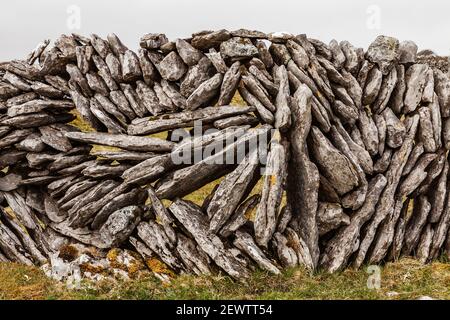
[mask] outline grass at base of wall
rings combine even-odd
[[[394,263],[389,263],[381,268],[380,289],[369,289],[367,285],[369,277],[373,276],[364,268],[360,270],[348,270],[333,274],[321,272],[313,275],[301,268],[287,270],[277,277],[260,271],[254,272],[251,278],[244,283],[237,283],[224,276],[196,276],[186,275],[177,277],[168,284],[162,283],[153,276],[148,276],[126,281],[106,281],[97,283],[87,282],[83,283],[80,289],[68,289],[66,285],[47,278],[38,268],[9,263],[0,263],[0,299],[189,299],[416,299],[422,296],[429,296],[436,299],[450,299],[450,264],[440,262],[424,265],[413,259],[403,259]]]

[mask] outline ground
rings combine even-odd
[[[40,269],[11,263],[0,263],[0,299],[42,299],[46,300],[61,299],[134,299],[142,300],[151,299],[416,299],[427,296],[437,299],[450,299],[450,264],[438,261],[425,266],[413,259],[403,259],[394,263],[389,263],[381,268],[379,289],[374,288],[370,289],[367,284],[371,276],[366,267],[358,271],[350,269],[339,273],[331,274],[321,272],[312,274],[301,268],[290,269],[277,276],[260,271],[254,272],[248,281],[238,285],[227,276],[178,276],[169,283],[164,283],[150,275],[136,279],[125,281],[85,282],[77,289],[68,289],[66,285],[47,278]]]

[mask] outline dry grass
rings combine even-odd
[[[170,284],[164,284],[151,275],[127,281],[106,281],[97,283],[85,282],[80,289],[68,289],[62,284],[49,279],[37,268],[9,263],[0,263],[0,299],[416,299],[422,296],[428,296],[438,299],[450,299],[450,264],[438,261],[425,266],[412,259],[402,259],[401,261],[385,265],[381,270],[381,289],[368,289],[367,282],[369,275],[365,269],[357,270],[347,270],[339,273],[331,274],[320,272],[312,274],[301,268],[287,270],[277,277],[257,270],[247,282],[237,284],[227,276],[195,276],[185,275],[174,278]]]

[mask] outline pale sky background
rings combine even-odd
[[[178,37],[188,37],[192,33],[200,30],[225,28],[231,30],[243,27],[269,32],[274,31],[285,31],[296,34],[303,33],[328,43],[332,38],[339,40],[348,40],[356,46],[366,48],[378,34],[390,35],[402,40],[414,40],[421,49],[431,49],[441,55],[450,55],[450,2],[439,0],[376,0],[372,1],[360,0],[319,0],[299,1],[277,0],[183,0],[156,0],[152,1],[136,0],[15,0],[13,1],[2,1],[0,25],[0,61],[24,57],[43,39],[55,39],[59,34],[75,32],[85,35],[96,33],[103,37],[112,32],[116,33],[129,48],[136,49],[141,34],[158,32],[165,33],[171,39]],[[80,9],[80,29],[70,29],[68,25],[71,15],[68,11],[72,4]]]

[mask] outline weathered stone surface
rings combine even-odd
[[[258,50],[259,56],[261,60],[264,64],[266,68],[271,68],[273,65],[273,59],[264,41],[258,40],[256,42],[256,46]]]
[[[240,63],[237,61],[231,65],[231,66],[224,75],[220,90],[220,94],[218,102],[218,105],[226,105],[230,103],[236,91],[240,78],[241,74],[240,69]]]
[[[409,201],[405,202],[400,198],[395,201],[395,206],[392,214],[387,217],[380,225],[377,231],[377,235],[374,241],[374,244],[372,249],[368,256],[368,263],[379,263],[385,256],[392,242],[394,237],[395,227],[397,222],[399,218],[407,209]]]
[[[236,209],[248,190],[253,186],[256,169],[258,168],[258,153],[256,149],[250,152],[233,172],[227,175],[216,190],[206,210],[207,214],[210,219],[210,225],[209,230],[214,233],[217,233],[226,223]]]
[[[166,95],[170,98],[171,102],[177,107],[183,109],[186,107],[186,98],[182,95],[181,94],[179,90],[180,90],[176,85],[164,79],[161,81],[162,89]]]
[[[390,164],[393,150],[389,148],[387,148],[383,153],[381,157],[376,161],[373,167],[373,171],[376,173],[384,173],[388,168]]]
[[[358,70],[358,56],[355,47],[347,41],[341,41],[340,43],[340,47],[345,57],[345,61],[344,66],[346,70],[353,74],[355,74]]]
[[[339,133],[345,141],[351,151],[356,157],[360,166],[364,171],[368,175],[372,174],[373,168],[373,162],[368,151],[354,141],[350,135],[341,124],[337,122],[335,127]]]
[[[105,59],[105,62],[113,79],[118,82],[122,82],[123,79],[122,74],[122,68],[121,63],[118,57],[117,57],[112,53],[108,53]]]
[[[180,85],[180,92],[183,96],[187,98],[197,89],[200,84],[209,79],[214,75],[214,69],[213,65],[209,59],[205,57],[200,60],[197,64],[189,68],[186,74],[183,78]]]
[[[245,134],[238,136],[236,143],[227,144],[225,147],[221,146],[215,154],[205,154],[203,159],[189,167],[180,169],[165,176],[159,180],[156,191],[159,197],[165,199],[172,199],[176,197],[181,197],[188,194],[202,186],[203,186],[230,172],[235,166],[235,162],[230,163],[229,157],[234,156],[238,149],[241,148],[250,141],[254,143],[256,139],[267,136],[269,127],[264,127],[248,130]],[[190,184],[185,183],[186,179],[190,180]],[[209,152],[211,152],[215,149],[210,149]]]
[[[175,43],[176,43],[176,47],[179,55],[186,65],[191,66],[192,66],[198,63],[198,61],[204,57],[203,53],[199,50],[193,47],[186,41],[182,39],[177,39]]]
[[[406,132],[406,129],[404,125],[397,117],[390,108],[386,108],[383,112],[383,116],[385,120],[386,124],[386,143],[389,147],[394,149],[400,147],[403,143]]]
[[[404,100],[404,107],[403,112],[406,113],[412,112],[416,109],[420,102],[422,98],[423,91],[425,87],[426,83],[426,77],[428,66],[424,64],[414,64],[407,69],[405,76],[406,86],[406,90]]]
[[[343,123],[347,123],[351,125],[355,124],[356,120],[358,120],[359,116],[359,111],[355,107],[344,104],[343,102],[339,100],[335,100],[334,105],[333,103],[333,108],[336,113],[337,116],[341,119]]]
[[[399,63],[404,64],[415,63],[416,61],[416,57],[418,48],[416,44],[412,41],[402,41],[399,46]]]
[[[276,112],[276,108],[270,99],[267,92],[264,87],[260,84],[258,80],[250,74],[247,74],[242,76],[243,83],[248,91],[253,95],[259,100],[261,104],[263,104],[265,108],[272,112]]]
[[[248,38],[234,37],[230,39],[221,43],[220,47],[220,51],[224,58],[230,58],[234,60],[250,58],[258,54],[258,50]]]
[[[274,125],[276,129],[278,129],[283,132],[288,130],[291,124],[290,98],[290,92],[288,76],[285,66],[280,66],[275,69],[275,76],[274,78],[275,82],[279,84],[278,93],[275,100],[276,111],[275,114],[275,121]]]
[[[107,86],[103,80],[98,74],[92,72],[86,74],[86,79],[90,88],[91,89],[96,92],[106,96],[109,92],[109,90]]]
[[[364,261],[368,250],[376,234],[376,231],[379,225],[386,217],[391,215],[395,206],[395,191],[397,188],[400,181],[402,171],[411,152],[418,126],[419,116],[416,115],[411,118],[408,132],[402,145],[392,156],[391,164],[385,175],[387,180],[387,184],[382,193],[378,202],[376,211],[374,216],[367,227],[366,232],[361,242],[353,264],[355,267],[359,268]]]
[[[196,48],[202,50],[212,48],[217,46],[221,44],[222,42],[227,40],[231,38],[231,34],[226,30],[222,29],[223,30],[215,31],[210,31],[206,32],[193,36],[192,40],[191,41],[191,45]]]
[[[293,40],[289,40],[286,44],[287,49],[288,49],[293,61],[294,61],[299,68],[304,69],[308,66],[309,62],[309,58],[306,52],[303,47],[294,41]]]
[[[9,174],[3,177],[0,177],[0,191],[4,191],[6,192],[11,191],[17,189],[20,184],[22,177],[16,174]]]
[[[216,120],[232,116],[243,114],[254,111],[256,109],[251,106],[245,107],[221,106],[220,108],[212,107],[207,107],[196,110],[190,110],[179,113],[175,113],[158,117],[146,118],[142,118],[128,126],[128,134],[133,135],[144,135],[163,131],[173,129],[192,126],[196,120],[201,120],[203,124],[213,122]]]
[[[397,82],[395,87],[391,95],[388,105],[393,111],[397,115],[401,113],[404,105],[404,94],[406,90],[405,71],[405,66],[401,65],[397,65],[396,67],[397,71]]]
[[[171,151],[174,146],[174,143],[157,138],[147,137],[139,137],[124,135],[116,135],[101,133],[66,132],[65,136],[72,140],[115,147],[117,147],[128,150],[137,151],[145,151],[164,152]]]
[[[362,140],[364,144],[365,148],[369,153],[372,157],[373,156],[378,153],[379,140],[378,139],[378,130],[375,123],[371,117],[367,113],[367,111],[361,109],[359,118],[358,125]]]
[[[187,109],[192,110],[196,109],[203,104],[208,102],[219,90],[220,86],[222,83],[223,75],[219,73],[202,83],[189,97],[186,101]]]
[[[257,116],[261,119],[263,123],[272,124],[274,123],[274,117],[272,113],[253,95],[242,85],[238,86],[239,93],[244,100],[247,104],[255,107]],[[450,140],[450,124],[449,126],[449,142]]]
[[[116,82],[112,76],[110,71],[107,65],[103,59],[99,56],[95,55],[92,58],[96,67],[98,70],[98,74],[104,81],[110,90],[117,90],[118,86]]]
[[[226,72],[228,68],[225,63],[219,51],[218,53],[214,48],[211,48],[207,54],[206,52],[206,55],[211,63],[212,63],[217,72],[221,73],[225,73]]]
[[[279,270],[264,254],[261,250],[255,243],[252,237],[247,233],[238,230],[236,233],[236,237],[233,243],[236,247],[251,257],[258,265],[261,269],[266,270],[272,273],[276,274],[280,274]]]
[[[324,251],[321,256],[320,265],[325,268],[330,272],[333,272],[345,267],[350,255],[358,249],[360,228],[362,228],[363,224],[370,220],[375,211],[379,198],[387,183],[387,179],[382,175],[376,175],[369,183],[368,190],[365,202],[361,208],[357,210],[351,218],[349,225],[339,229],[335,236],[328,242]]]
[[[379,155],[383,155],[386,143],[386,136],[387,130],[386,123],[385,119],[383,115],[375,114],[373,116],[375,124],[377,127],[379,144],[378,147],[378,151]]]
[[[399,188],[399,192],[400,196],[407,196],[410,194],[423,182],[427,175],[427,173],[425,170],[428,165],[436,158],[436,154],[424,154],[418,161],[414,167],[414,168],[405,179],[402,183]]]
[[[358,186],[358,176],[349,159],[346,157],[332,145],[330,141],[323,135],[317,127],[312,127],[310,135],[311,143],[311,153],[319,168],[330,182],[339,194],[342,195],[350,191],[355,187]]]
[[[329,203],[319,202],[317,210],[317,222],[319,231],[319,235],[323,235],[327,233],[332,230],[334,230],[341,226],[350,224],[350,218],[344,213],[342,208],[339,204],[333,203]]]
[[[122,75],[123,81],[128,82],[133,81],[141,77],[142,76],[142,72],[140,66],[139,60],[137,56],[133,51],[129,50],[126,50],[122,58],[122,55],[121,57]]]
[[[241,203],[227,222],[220,231],[220,235],[224,237],[228,237],[233,234],[240,228],[246,224],[250,215],[255,212],[257,206],[260,200],[260,194],[256,194],[251,196],[246,200]]]
[[[373,105],[372,108],[375,112],[380,113],[384,111],[390,99],[392,93],[396,85],[397,79],[397,72],[396,68],[392,68],[388,75],[383,78],[383,80],[378,96]]]
[[[328,46],[332,54],[332,61],[336,68],[340,69],[341,68],[342,68],[345,62],[346,58],[344,54],[337,41],[333,39],[333,40],[330,41],[329,46]]]
[[[174,81],[178,80],[185,74],[187,70],[187,66],[185,65],[183,61],[180,57],[176,52],[171,52],[159,63],[158,68],[162,78],[170,81]]]
[[[426,75],[425,86],[423,91],[421,103],[429,103],[433,102],[434,90],[435,85],[434,84],[434,80],[433,69],[429,68]]]
[[[100,235],[100,239],[104,242],[106,246],[111,247],[115,247],[126,241],[133,231],[139,222],[143,211],[141,207],[137,206],[128,206],[114,212],[109,216],[107,220],[99,230]]]
[[[168,42],[168,40],[165,34],[157,33],[148,33],[141,37],[140,41],[140,45],[142,48],[151,49],[157,49]]]
[[[430,189],[431,186],[435,184],[435,179],[437,179],[441,172],[444,168],[446,159],[446,155],[444,151],[440,150],[436,153],[436,157],[431,163],[427,169],[427,176],[420,187],[417,190],[415,194],[416,196],[422,194],[427,193]]]
[[[94,116],[107,128],[109,132],[117,134],[124,133],[125,133],[125,130],[123,126],[116,120],[108,115],[103,108],[98,102],[95,98],[90,100],[90,109]]]
[[[143,78],[145,83],[149,85],[153,85],[153,81],[157,80],[158,76],[158,72],[157,72],[155,67],[148,57],[147,50],[141,48],[138,52],[139,62],[142,73]]]
[[[26,138],[33,133],[33,129],[19,129],[13,131],[2,137],[1,141],[0,142],[0,147],[3,148],[7,147],[21,141]]]
[[[426,196],[420,196],[418,199],[418,204],[414,206],[414,210],[410,219],[406,227],[405,236],[405,241],[403,251],[405,254],[409,254],[417,245],[419,241],[421,232],[423,227],[424,227],[431,208],[431,205]]]
[[[388,74],[391,69],[398,58],[400,45],[398,40],[394,38],[385,36],[378,36],[375,41],[371,43],[367,51],[366,55],[367,59],[374,63],[376,63],[384,75]]]
[[[275,132],[270,144],[270,149],[267,160],[266,170],[266,174],[264,177],[261,199],[258,205],[255,216],[254,225],[256,243],[260,246],[266,248],[270,240],[276,229],[276,224],[281,202],[283,191],[283,187],[286,176],[287,151],[285,146],[280,143],[280,137],[279,132]]]
[[[64,111],[68,111],[74,107],[74,104],[69,101],[63,100],[46,100],[36,99],[20,104],[14,105],[9,108],[7,112],[9,117],[14,117],[20,115],[33,113],[40,112],[45,110],[54,111],[58,111],[62,112]]]
[[[441,110],[442,117],[450,117],[450,81],[448,75],[444,74],[441,70],[437,69],[432,70],[434,74],[434,79],[435,87],[434,89],[438,97]]]
[[[66,152],[72,149],[72,145],[69,140],[65,137],[64,132],[58,130],[54,127],[50,126],[44,126],[39,128],[41,135],[40,140],[44,143],[59,151]]]
[[[311,98],[312,94],[307,86],[303,85],[295,92],[292,107],[293,126],[290,130],[291,148],[291,158],[288,165],[288,191],[287,189],[288,200],[294,216],[298,221],[299,231],[299,236],[306,242],[313,261],[313,267],[317,264],[318,258],[318,233],[316,221],[316,215],[319,187],[319,173],[316,166],[310,161],[306,151],[307,146],[306,141],[308,135],[310,131],[312,118],[311,111]]]
[[[138,116],[141,117],[145,116],[148,112],[145,107],[143,103],[139,100],[139,97],[137,93],[131,85],[127,84],[121,84],[120,86],[123,93],[123,94],[127,100],[127,101],[126,103],[124,99],[123,101],[123,97],[121,98],[124,104],[123,104],[128,110],[127,105],[127,103],[128,103],[131,109],[130,118],[135,118],[133,114]],[[115,91],[111,91],[111,97],[113,101],[113,92]],[[115,94],[120,96],[120,93]]]
[[[445,205],[445,201],[447,193],[447,189],[446,189],[448,177],[447,178],[449,168],[449,164],[447,159],[445,159],[444,166],[437,182],[436,181],[436,186],[431,192],[430,197],[430,201],[432,204],[429,220],[432,223],[436,223],[439,221],[444,209]]]
[[[249,276],[248,272],[242,265],[224,246],[222,241],[217,236],[210,234],[207,225],[202,217],[203,215],[199,208],[192,204],[183,200],[175,200],[169,208],[175,217],[189,232],[192,235],[199,246],[216,264],[231,276],[236,279],[242,279]]]
[[[435,152],[437,148],[435,139],[434,138],[433,124],[432,122],[430,110],[428,107],[421,107],[418,111],[420,118],[419,135],[419,139],[423,144],[425,152]]]

